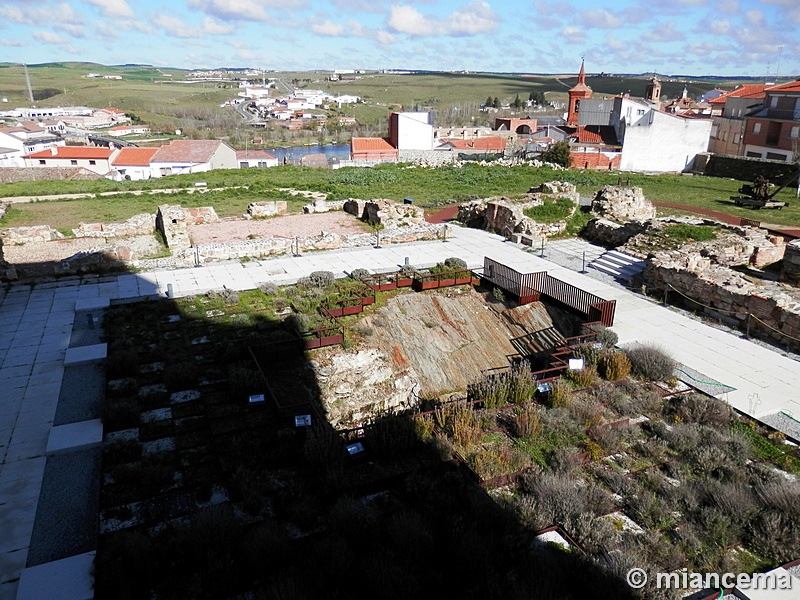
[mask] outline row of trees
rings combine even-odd
[[[540,90],[530,91],[527,101],[536,106],[545,106],[547,103],[544,92]],[[502,104],[499,98],[497,97],[488,96],[484,104],[486,107],[501,108]],[[522,100],[518,93],[510,104],[510,107],[516,110],[523,108],[526,104],[526,102]]]

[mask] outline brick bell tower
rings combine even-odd
[[[580,108],[580,100],[591,98],[592,94],[592,89],[585,84],[585,70],[584,59],[582,61],[577,84],[569,90],[569,105],[567,121],[567,125],[573,127],[578,127],[578,115]]]

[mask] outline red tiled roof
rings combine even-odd
[[[486,137],[471,139],[451,139],[446,138],[441,140],[444,144],[449,144],[455,149],[483,150],[484,151],[504,151],[506,146],[506,139],[495,136]]]
[[[153,157],[151,162],[172,163],[191,163],[195,164],[209,161],[213,155],[223,142],[216,140],[174,140],[169,145],[161,146]]]
[[[395,151],[396,149],[391,145],[387,139],[383,138],[361,138],[353,137],[351,141],[351,151],[354,152],[381,151]]]
[[[724,104],[727,98],[765,98],[765,89],[768,87],[764,84],[746,84],[739,87],[734,90],[721,95],[708,101],[711,104]]]
[[[53,154],[50,149],[26,155],[24,158],[41,158],[64,159],[108,159],[114,151],[109,148],[103,147],[59,146],[55,148],[57,153]]]
[[[113,165],[130,166],[148,166],[152,158],[158,150],[158,148],[150,148],[124,147],[112,163]]]
[[[276,159],[275,155],[272,155],[264,150],[236,150],[236,159]]]
[[[613,127],[607,126],[579,126],[575,134],[578,143],[583,144],[597,144],[616,145],[618,144]]]
[[[779,85],[768,88],[767,91],[771,93],[774,92],[800,92],[800,78],[798,80],[784,84]]]

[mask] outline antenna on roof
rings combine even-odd
[[[29,98],[30,102],[32,103],[34,102],[34,98],[32,90],[31,85],[30,79],[28,71],[27,66],[24,62],[23,65],[26,80]]]
[[[779,50],[777,64],[776,68],[775,81],[776,85],[778,83],[780,64],[782,52],[784,45],[782,44],[777,46]]]

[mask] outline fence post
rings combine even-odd
[[[746,338],[750,340],[750,333],[751,313],[749,312],[747,313],[746,334]]]
[[[582,266],[581,273],[585,273],[586,272],[585,268],[586,264],[586,253],[587,252],[583,251],[582,256]]]

